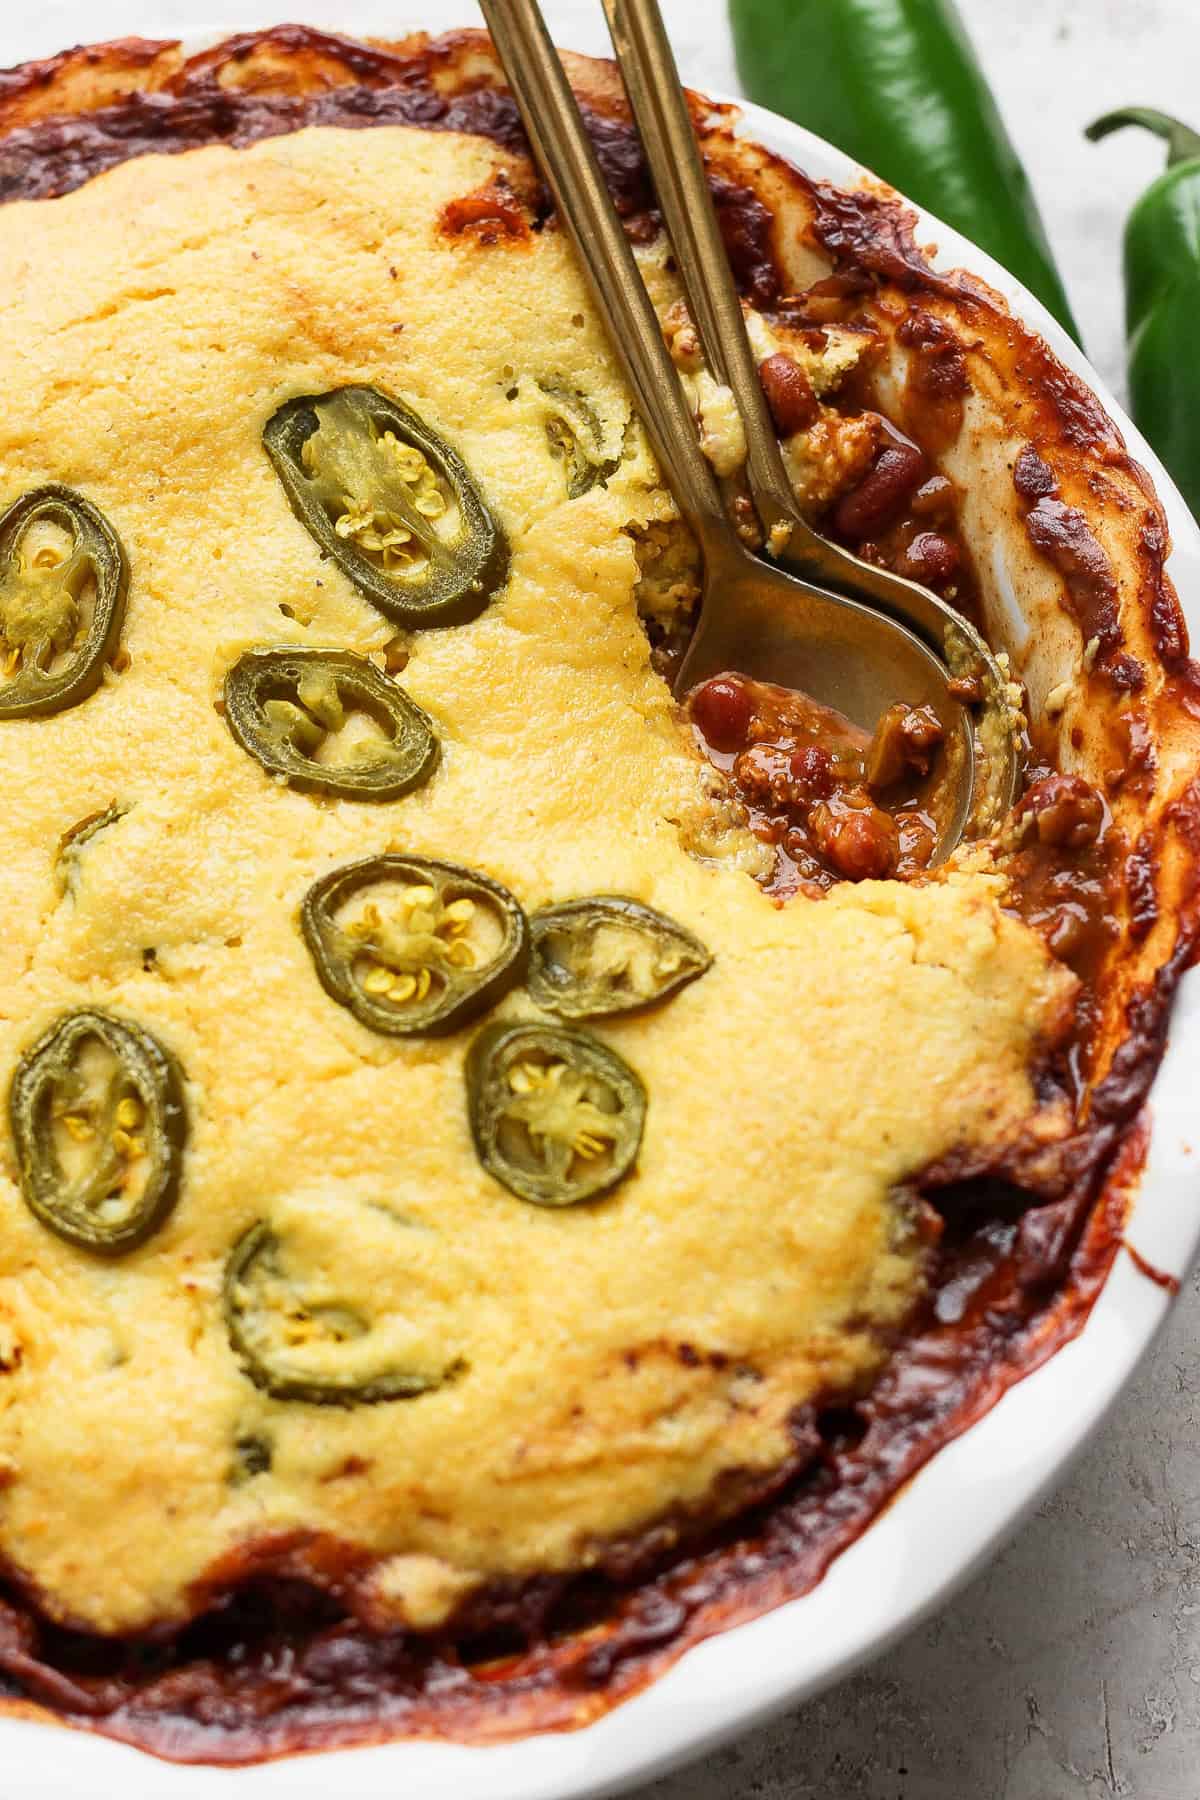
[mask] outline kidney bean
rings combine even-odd
[[[921,484],[912,496],[910,503],[910,511],[916,517],[947,516],[953,512],[955,493],[954,484],[942,474],[935,474]]]
[[[960,551],[955,542],[939,533],[929,531],[918,533],[900,554],[896,563],[896,571],[900,574],[928,586],[937,586],[949,580],[956,573],[960,560]]]
[[[811,745],[795,751],[790,758],[790,774],[797,799],[804,800],[826,799],[832,794],[834,786],[833,759],[830,751],[821,746]]]
[[[777,430],[782,437],[789,437],[813,424],[819,413],[819,405],[808,377],[800,366],[784,353],[775,353],[759,365],[759,377]]]
[[[895,871],[899,855],[899,839],[895,822],[888,814],[873,806],[843,811],[819,804],[810,815],[810,825],[819,853],[836,872],[847,880],[884,879]]]
[[[710,746],[720,752],[732,752],[746,743],[754,713],[752,698],[744,684],[733,677],[720,676],[707,681],[692,694],[690,704],[692,719]]]
[[[894,518],[925,475],[926,463],[922,453],[915,445],[893,441],[885,446],[868,474],[859,485],[842,496],[835,509],[833,522],[837,534],[853,541],[861,541],[873,535]]]
[[[1039,843],[1072,849],[1080,848],[1095,842],[1103,831],[1105,810],[1101,796],[1078,775],[1055,773],[1033,784],[1027,791],[1019,805],[1019,816],[1034,818]]]

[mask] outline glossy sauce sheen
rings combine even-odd
[[[799,693],[730,674],[710,679],[691,695],[689,705],[696,736],[713,764],[724,771],[748,811],[755,834],[776,847],[777,867],[770,891],[785,897],[800,890],[825,891],[836,881],[912,876],[928,864],[937,839],[937,824],[929,809],[943,727],[929,709],[890,708],[874,738],[840,714]]]
[[[1152,988],[1129,999],[1129,1038],[1092,1098],[1089,1121],[1050,1170],[1006,1180],[949,1165],[928,1172],[911,1201],[931,1269],[931,1298],[868,1397],[796,1416],[794,1461],[753,1511],[713,1535],[699,1519],[607,1551],[594,1574],[542,1580],[472,1601],[454,1629],[433,1640],[371,1632],[347,1611],[338,1584],[355,1566],[353,1550],[300,1540],[257,1545],[214,1577],[200,1617],[177,1636],[157,1643],[112,1642],[46,1624],[29,1594],[0,1599],[0,1684],[19,1700],[179,1760],[243,1763],[301,1749],[410,1734],[482,1740],[583,1724],[647,1682],[692,1642],[808,1589],[918,1467],[1081,1326],[1114,1258],[1147,1141],[1138,1120],[1164,1043],[1173,984],[1193,949],[1183,930],[1175,956]],[[217,143],[242,144],[309,125],[407,124],[479,133],[513,148],[522,141],[512,100],[486,86],[449,96],[436,90],[437,57],[399,56],[289,26],[264,38],[234,40],[160,91],[118,101],[90,114],[21,122],[0,141],[0,199],[33,199],[64,193],[133,155]],[[954,495],[929,464],[961,406],[961,376],[934,323],[913,325],[923,444],[890,434],[861,486],[838,503],[830,526],[843,541],[970,604],[970,572],[955,524]],[[1019,879],[1021,909],[1081,974],[1094,965],[1111,922],[1114,889],[1154,863],[1150,844],[1132,874],[1118,866],[1088,795],[1053,785],[1064,780],[1031,749],[1032,833]],[[757,814],[789,860],[782,885],[825,885],[827,871],[813,862],[808,811],[855,785],[835,770],[831,743],[857,778],[867,745],[844,722],[781,706],[776,693],[742,684],[695,718],[715,760],[728,769],[754,744],[779,753],[787,782]],[[917,289],[929,276],[886,208],[821,188],[818,235],[843,268]],[[764,206],[750,190],[718,182],[723,229],[744,293],[767,309],[780,297]],[[1107,631],[1103,574],[1078,528],[1055,512],[1044,477],[1024,470],[1033,523],[1088,615]],[[588,123],[630,234],[649,238],[657,227],[648,186],[628,125],[593,111]],[[300,93],[229,89],[219,78],[266,42],[283,58],[332,58],[342,74]],[[1041,1073],[1047,1086],[1078,1092],[1087,1055],[1086,1020],[1070,1046]],[[0,78],[0,108],[12,106],[55,74],[52,66]],[[1118,680],[1133,681],[1110,630],[1102,645]],[[798,397],[781,376],[773,403],[794,408]],[[129,64],[152,63],[154,48],[126,46]],[[503,196],[465,223],[497,217]],[[1154,906],[1154,881],[1145,876],[1147,917]]]

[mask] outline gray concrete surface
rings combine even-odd
[[[1200,1781],[1200,1280],[1193,1279],[1158,1344],[1110,1423],[1060,1492],[1043,1507],[1000,1558],[947,1609],[860,1675],[696,1767],[639,1791],[635,1800],[1114,1800],[1198,1800]]]
[[[635,1800],[1120,1800],[1200,1800],[1200,1280],[1193,1279],[1133,1388],[1073,1476],[984,1575],[944,1612],[855,1679],[703,1763],[642,1790]],[[1177,109],[1200,125],[1200,0],[959,0],[1035,182],[1092,357],[1114,386],[1121,386],[1120,231],[1129,204],[1161,164],[1161,152],[1130,137],[1095,150],[1081,140],[1082,125],[1109,106],[1138,101]],[[35,0],[0,0],[0,63],[127,31],[155,33],[301,17],[392,31],[416,22],[461,23],[475,13],[463,0]],[[737,88],[722,0],[663,0],[687,78],[729,91]],[[604,47],[599,0],[545,0],[558,41],[584,50]]]

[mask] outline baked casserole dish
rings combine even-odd
[[[735,135],[732,110],[693,99],[727,242],[796,495],[822,531],[950,599],[1006,657],[1025,776],[1014,813],[939,867],[919,784],[938,748],[937,722],[899,703],[870,738],[765,685],[718,677],[677,707],[669,686],[695,617],[699,570],[481,33],[368,45],[287,26],[200,53],[129,39],[0,76],[0,254],[7,304],[0,368],[0,758],[3,774],[0,1066],[9,1108],[0,1164],[0,1708],[64,1719],[180,1760],[244,1763],[296,1749],[419,1735],[480,1741],[591,1722],[704,1637],[809,1589],[929,1456],[1081,1327],[1114,1259],[1146,1144],[1144,1105],[1200,919],[1200,687],[1170,581],[1162,506],[1097,399],[979,279],[936,272],[896,195],[831,187]],[[737,483],[739,432],[697,348],[613,68],[575,57],[568,66],[715,468]]]

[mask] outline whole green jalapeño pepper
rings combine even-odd
[[[1151,109],[1131,107],[1105,115],[1088,128],[1087,136],[1095,142],[1129,125],[1144,128],[1164,138],[1168,146],[1167,167],[1136,203],[1126,226],[1124,249],[1129,384],[1133,417],[1164,460],[1193,512],[1200,516],[1200,409],[1191,372],[1197,316],[1200,311],[1200,133],[1170,116]]]
[[[992,255],[1038,297],[1078,341],[1080,337],[1026,176],[952,0],[729,0],[740,77],[747,96],[822,135]]]

